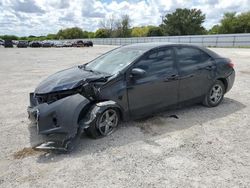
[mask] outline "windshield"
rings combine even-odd
[[[85,67],[86,70],[90,70],[98,72],[106,73],[112,75],[116,74],[127,66],[137,58],[145,52],[142,50],[130,48],[119,48],[114,50],[113,50],[103,55],[92,61],[88,64]]]

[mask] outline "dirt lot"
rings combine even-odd
[[[225,97],[225,101],[217,108],[207,108],[199,105],[166,112],[145,120],[122,123],[121,128],[112,135],[103,139],[93,140],[83,136],[78,150],[70,154],[62,155],[34,151],[29,147],[40,139],[38,139],[27,118],[26,109],[28,102],[28,95],[42,79],[55,72],[68,67],[86,62],[112,48],[111,46],[96,46],[92,48],[36,49],[8,49],[0,48],[0,129],[0,187],[110,187],[249,187],[250,183],[250,70],[250,49],[212,49],[220,54],[231,58],[235,64],[237,77],[233,89]],[[179,119],[168,117],[173,114],[177,115]]]

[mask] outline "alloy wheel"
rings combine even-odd
[[[221,99],[223,96],[223,87],[222,89],[221,85],[217,84],[215,85],[214,85],[210,92],[210,99],[211,103],[215,104],[219,103]]]
[[[97,127],[101,134],[105,136],[109,135],[113,132],[116,127],[117,127],[119,118],[116,110],[112,109],[109,109],[105,111],[101,116],[98,122],[98,123]]]

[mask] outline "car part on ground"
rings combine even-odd
[[[124,120],[140,118],[175,105],[179,105],[188,102],[195,103],[203,101],[205,105],[212,107],[217,105],[222,101],[224,94],[232,88],[235,76],[233,67],[231,61],[205,48],[192,45],[146,43],[148,44],[137,44],[125,46],[115,49],[101,56],[86,64],[71,68],[55,73],[40,83],[33,93],[30,94],[30,106],[28,109],[30,119],[37,124],[38,133],[46,135],[62,135],[61,146],[57,148],[67,150],[68,144],[72,142],[84,129],[88,135],[97,138],[111,134],[117,127],[120,119]],[[39,148],[51,148],[55,149],[59,146],[57,141],[49,140],[49,142]]]
[[[52,142],[61,142],[62,145],[61,148],[64,147],[68,140],[72,140],[76,135],[80,131],[84,129],[78,124],[80,113],[84,113],[84,108],[86,108],[90,101],[81,95],[77,94],[66,97],[56,101],[52,103],[46,103],[36,104],[40,102],[37,102],[33,93],[30,96],[31,105],[28,109],[29,119],[33,122],[37,124],[37,129],[39,134],[47,135],[54,134],[59,134],[62,136],[62,140],[58,141],[49,140]]]

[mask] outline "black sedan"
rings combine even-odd
[[[42,47],[42,43],[39,41],[31,41],[29,44],[30,47],[34,48],[38,48]]]
[[[11,40],[5,40],[4,43],[4,47],[7,48],[12,48],[13,46],[13,41]]]
[[[73,140],[85,130],[87,134],[95,138],[110,135],[118,126],[118,124],[121,120],[126,121],[130,119],[140,118],[169,108],[178,105],[188,103],[203,103],[205,106],[212,107],[219,105],[222,101],[225,93],[229,91],[233,85],[235,77],[234,65],[228,58],[224,58],[210,50],[202,47],[191,45],[179,44],[145,43],[124,46],[113,50],[101,56],[86,64],[70,68],[59,72],[52,75],[39,84],[33,93],[30,94],[30,106],[28,109],[29,116],[37,125],[38,133],[46,135],[59,134],[63,137],[60,147],[53,142],[45,143],[38,147],[44,149],[53,149],[64,148],[66,151],[71,145]]]
[[[87,47],[93,47],[93,42],[91,41],[84,41],[84,46]]]
[[[28,41],[18,41],[17,46],[19,48],[27,48],[29,45]]]

